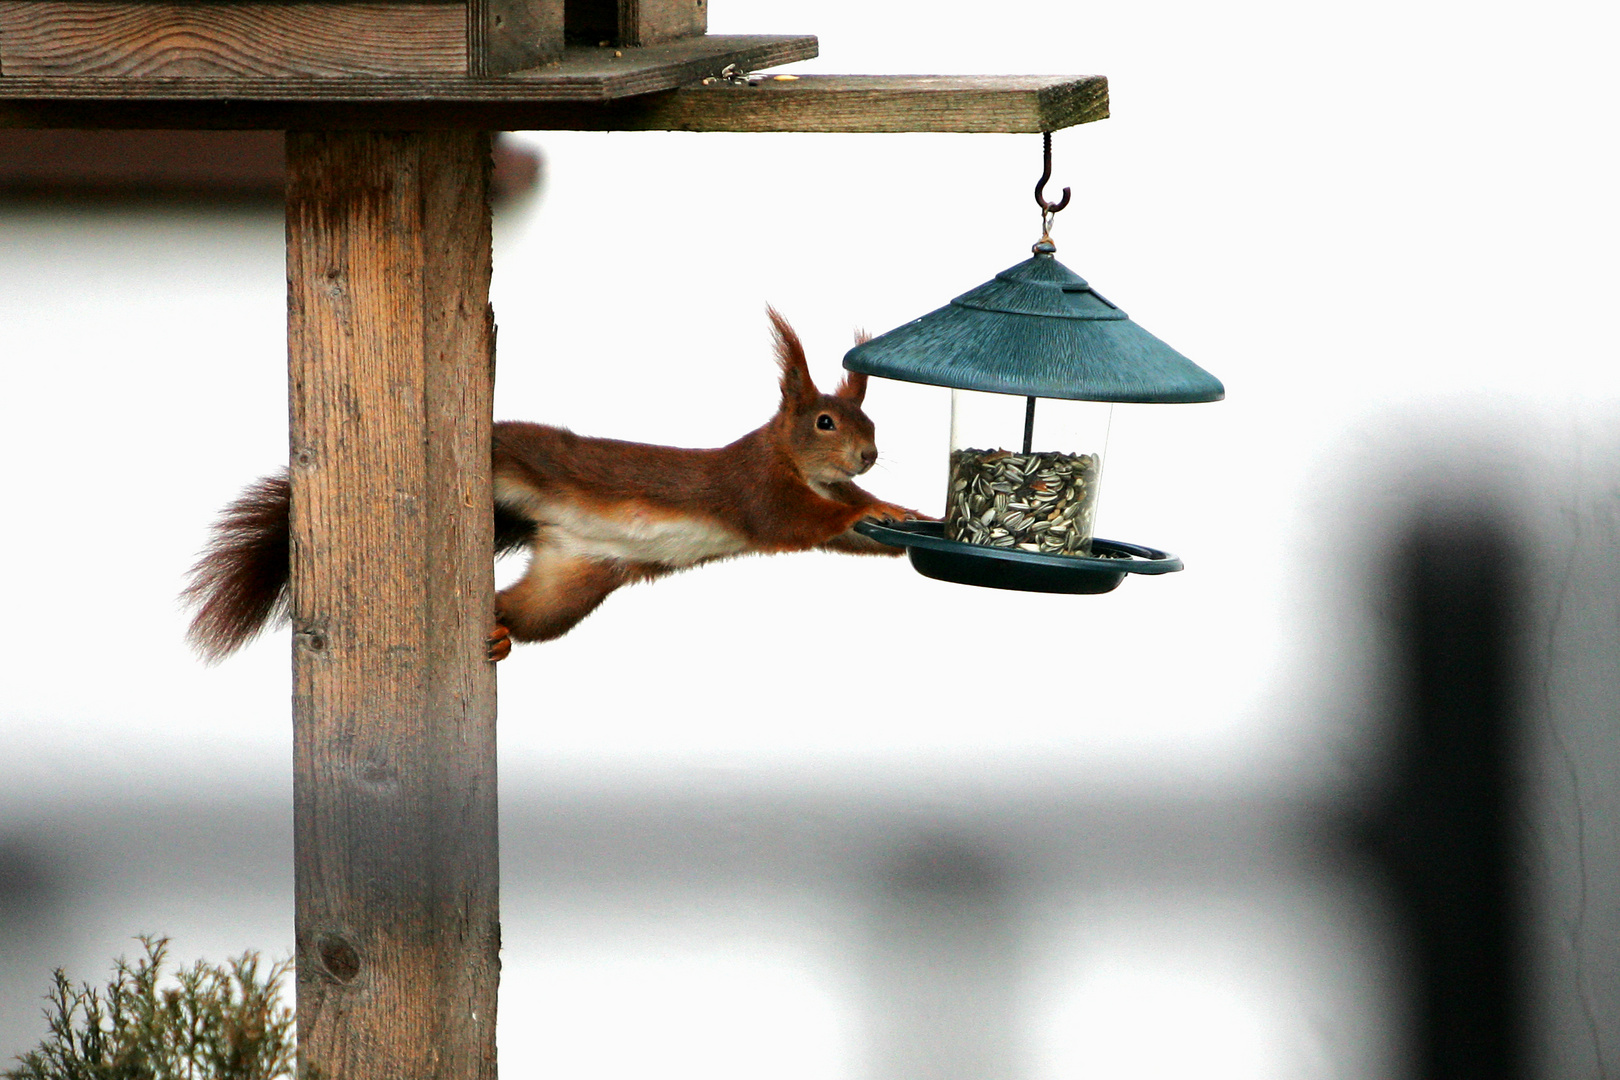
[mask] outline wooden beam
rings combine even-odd
[[[369,88],[376,95],[366,99],[355,89],[327,88],[334,97],[298,99],[241,96],[228,102],[155,97],[132,101],[91,97],[97,88],[75,85],[69,97],[58,87],[35,87],[32,92],[56,96],[6,99],[8,80],[0,78],[0,127],[209,128],[439,129],[472,127],[494,130],[640,130],[880,132],[1032,132],[1059,129],[1108,117],[1108,83],[1102,76],[857,76],[823,75],[782,82],[768,80],[756,86],[692,85],[622,101],[585,103],[555,100],[539,79],[449,81],[421,87],[419,96],[388,99],[379,83]]]
[[[463,74],[467,71],[467,14],[464,4],[450,0],[397,0],[393,2],[248,2],[207,4],[174,0],[0,0],[0,72],[6,77],[28,76],[159,79],[176,77],[242,79]]]
[[[287,144],[288,333],[291,410],[295,883],[300,1075],[365,1080],[495,1080],[495,1032],[499,942],[495,751],[495,677],[485,647],[494,616],[490,460],[493,324],[490,306],[489,135],[475,132],[411,134],[290,133]]]
[[[1046,132],[1108,117],[1107,81],[1102,77],[990,76],[891,76],[807,75],[779,81],[771,76],[744,86],[725,83],[686,86],[677,90],[593,108],[555,108],[534,117],[536,128],[764,132]]]

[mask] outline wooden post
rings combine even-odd
[[[289,133],[287,143],[287,217],[293,569],[296,916],[300,1076],[329,1080],[443,1078],[494,1080],[499,941],[494,672],[484,642],[493,622],[489,445],[494,327],[490,310],[489,134],[459,131],[423,133]]]

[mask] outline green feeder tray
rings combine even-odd
[[[914,568],[925,577],[961,584],[1018,591],[1070,594],[1097,594],[1115,590],[1127,574],[1157,575],[1183,570],[1181,559],[1158,549],[1097,538],[1092,539],[1093,557],[1033,553],[1015,549],[996,548],[946,539],[941,521],[912,521],[884,524],[868,520],[857,523],[855,531],[890,546],[905,548]]]

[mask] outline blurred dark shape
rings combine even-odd
[[[980,1080],[985,1077],[1015,1078],[1026,1071],[1020,1058],[1019,967],[1008,885],[995,857],[983,846],[958,836],[927,832],[893,855],[875,892],[867,963],[871,1005],[866,1014],[870,1076],[939,1080]]]
[[[0,1069],[11,1066],[13,1055],[31,1046],[45,1031],[43,1008],[53,962],[53,947],[60,941],[65,928],[62,916],[75,875],[70,856],[56,837],[26,826],[12,826],[12,831],[0,835]]]
[[[906,893],[992,900],[1001,892],[1003,875],[981,849],[949,835],[938,835],[923,838],[899,854],[891,868],[890,883],[894,890]]]
[[[8,923],[40,910],[48,904],[57,890],[60,871],[43,847],[34,841],[15,836],[0,837],[0,913]]]
[[[0,130],[0,199],[42,201],[55,199],[106,202],[147,201],[226,203],[278,203],[283,196],[284,133],[275,131],[129,130]],[[493,183],[495,199],[502,200],[532,192],[539,183],[540,161],[537,152],[502,135],[495,142]]]
[[[1521,571],[1522,555],[1502,518],[1484,507],[1434,515],[1413,525],[1398,552],[1394,621],[1399,666],[1389,785],[1376,805],[1369,837],[1393,887],[1398,918],[1404,923],[1413,996],[1411,1037],[1414,1074],[1426,1080],[1506,1080],[1526,1075],[1525,907],[1518,865],[1522,795],[1518,774],[1522,734],[1518,711],[1518,613],[1529,599]]]

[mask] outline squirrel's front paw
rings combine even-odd
[[[491,662],[498,662],[506,658],[510,653],[512,646],[510,632],[504,625],[497,624],[487,637],[487,659]]]
[[[882,503],[874,506],[869,510],[867,516],[885,524],[890,524],[904,521],[933,520],[913,510],[893,504]]]

